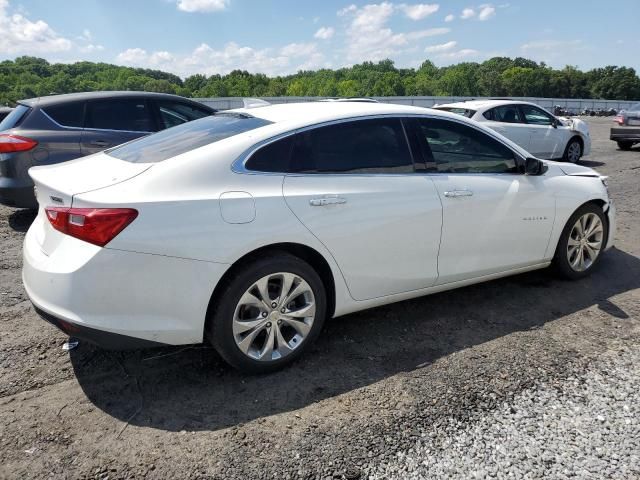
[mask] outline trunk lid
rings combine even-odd
[[[103,153],[99,153],[94,155],[56,165],[33,167],[29,170],[29,174],[34,181],[36,196],[39,206],[38,217],[33,226],[35,237],[43,252],[49,255],[55,250],[65,235],[53,228],[48,219],[45,211],[45,207],[71,207],[75,195],[107,187],[127,180],[134,177],[151,168],[152,164],[132,163],[116,159]]]

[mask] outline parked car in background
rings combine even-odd
[[[23,276],[26,292],[43,317],[71,335],[111,347],[210,342],[231,365],[254,372],[278,369],[308,350],[326,318],[552,265],[571,280],[588,275],[613,243],[616,213],[608,194],[604,177],[588,167],[540,160],[481,123],[441,111],[416,107],[365,102],[312,102],[227,111],[170,129],[74,162],[31,169],[41,207],[25,238]]]
[[[13,108],[0,106],[0,122],[7,116],[8,116],[12,109]]]
[[[17,106],[0,124],[0,203],[14,207],[35,208],[37,205],[33,190],[33,183],[27,172],[31,166],[55,164],[98,152],[154,132],[213,114],[215,110],[200,103],[174,95],[139,92],[89,92],[43,97],[19,101]]]
[[[621,110],[615,118],[614,120],[618,126],[611,128],[610,135],[610,139],[616,142],[621,150],[628,150],[635,144],[640,142],[640,103],[638,103],[626,110]]]
[[[575,163],[584,155],[589,154],[591,147],[591,140],[588,125],[581,119],[557,117],[533,103],[508,100],[478,100],[435,106],[436,109],[458,113],[481,123],[505,136],[538,158],[555,160],[559,159]]]

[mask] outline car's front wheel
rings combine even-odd
[[[582,145],[580,141],[576,138],[572,138],[566,146],[564,156],[564,160],[573,163],[577,163],[580,159],[582,155]]]
[[[618,141],[617,144],[620,150],[629,150],[632,148],[633,142],[625,141]]]
[[[211,322],[209,336],[215,348],[226,361],[240,370],[251,373],[267,372],[279,369],[303,354],[319,334],[326,314],[327,302],[323,282],[316,272],[308,263],[290,254],[271,252],[269,257],[246,265],[231,278],[218,297]]]
[[[599,206],[589,203],[579,208],[570,218],[565,226],[560,238],[553,261],[557,271],[566,278],[573,279],[581,278],[589,274],[597,264],[605,247],[608,231],[608,226],[605,214]]]

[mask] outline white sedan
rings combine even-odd
[[[236,110],[197,120],[100,153],[64,164],[31,168],[41,209],[25,238],[23,277],[24,286],[37,311],[68,334],[109,347],[119,348],[163,344],[179,345],[210,341],[230,364],[249,372],[277,369],[302,354],[318,335],[326,318],[553,265],[567,278],[580,278],[590,273],[613,242],[616,215],[603,178],[590,168],[529,158],[527,152],[492,130],[460,116],[431,109],[374,103],[316,102]]]
[[[591,148],[591,140],[588,126],[584,121],[574,118],[556,117],[542,108],[532,103],[508,100],[478,100],[440,105],[433,108],[460,114],[482,123],[505,136],[538,158],[563,160],[574,163],[578,162],[583,155],[588,155]]]

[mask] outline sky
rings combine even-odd
[[[584,70],[607,65],[630,66],[640,71],[640,0],[516,0],[481,3],[463,0],[417,3],[409,1],[284,0],[0,0],[0,60],[26,55],[42,57],[52,62],[99,61],[123,65],[165,70],[185,77],[196,73],[225,74],[236,68],[273,76],[294,73],[301,69],[338,68],[366,61],[392,59],[398,67],[418,67],[426,58],[441,66],[467,61],[481,61],[494,56],[526,57],[556,67],[574,65]]]

